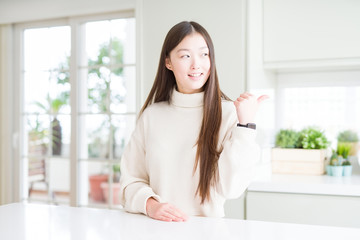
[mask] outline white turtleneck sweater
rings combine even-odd
[[[121,162],[121,202],[125,209],[130,212],[146,214],[146,203],[148,198],[152,197],[161,202],[170,203],[188,215],[223,217],[224,213],[223,205],[226,199],[239,197],[247,188],[252,178],[255,163],[259,157],[259,149],[255,141],[256,130],[236,126],[237,120],[236,110],[232,101],[222,101],[222,122],[219,134],[219,144],[223,149],[218,162],[219,176],[218,186],[211,190],[211,200],[201,204],[200,196],[195,194],[197,189],[199,178],[199,166],[193,174],[196,152],[196,144],[202,121],[203,113],[203,101],[204,93],[183,94],[173,90],[170,103],[166,102],[154,103],[145,110],[138,121],[129,143],[125,149]]]

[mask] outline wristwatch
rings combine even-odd
[[[245,125],[238,123],[237,126],[240,127],[244,127],[256,130],[256,124],[254,123],[248,123]]]

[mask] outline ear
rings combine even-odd
[[[169,58],[166,58],[165,61],[165,65],[167,69],[172,70],[172,67],[171,62]]]

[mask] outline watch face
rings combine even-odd
[[[256,129],[256,124],[252,123],[249,123],[248,122],[247,127],[252,129]]]

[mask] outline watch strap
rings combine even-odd
[[[256,130],[256,124],[252,123],[248,123],[244,125],[245,124],[242,124],[238,123],[237,126],[239,127],[243,127],[252,129]]]

